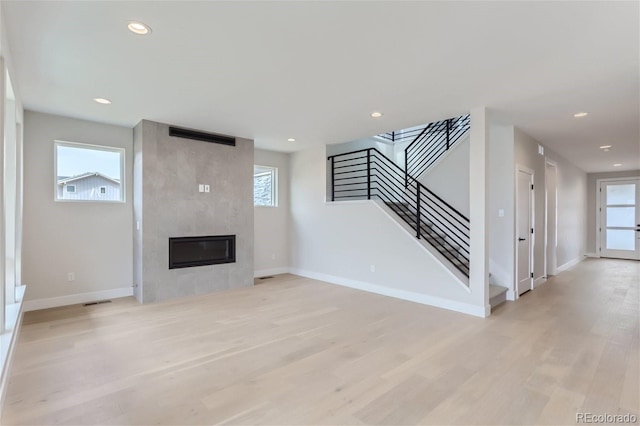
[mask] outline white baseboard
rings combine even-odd
[[[484,318],[490,316],[490,306],[477,306],[466,303],[449,300],[409,291],[392,288],[355,280],[295,268],[291,268],[290,272],[297,275],[330,283],[373,293],[441,308]]]
[[[127,287],[123,288],[77,294],[50,298],[31,300],[24,301],[24,311],[31,311],[56,307],[85,303],[101,300],[133,296],[133,287]]]
[[[587,252],[586,257],[593,258],[600,258],[600,255],[597,253],[588,253]]]
[[[562,265],[557,267],[556,270],[558,274],[565,271],[570,269],[571,268],[584,260],[586,258],[583,256],[576,258]]]
[[[277,275],[291,272],[289,267],[278,267],[280,268],[275,268],[258,270],[254,271],[254,278],[256,278],[273,275]]]
[[[15,348],[20,330],[22,320],[24,305],[24,299],[25,285],[16,287],[16,298],[17,302],[6,306],[5,317],[6,315],[6,329],[4,333],[0,334],[0,402],[0,411],[4,406],[5,396]]]
[[[546,282],[547,280],[547,278],[543,276],[542,277],[536,278],[533,283],[533,287],[534,289],[538,287],[540,285]]]
[[[514,301],[516,300],[515,296],[515,292],[511,289],[508,289],[506,295],[507,300],[510,301]]]

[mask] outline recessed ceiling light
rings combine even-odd
[[[104,98],[94,98],[93,100],[98,103],[107,105],[112,103],[112,101],[108,99]]]
[[[575,114],[574,115],[575,118],[579,118],[587,116],[589,114],[586,112],[579,112]]]
[[[287,141],[290,142],[294,142],[297,140],[294,138],[288,138]]]
[[[623,165],[619,163],[618,163],[612,165],[615,167],[619,167]]]
[[[151,32],[151,28],[145,24],[137,21],[133,21],[128,24],[128,29],[132,32],[136,34],[143,35],[149,34]]]
[[[384,115],[380,112],[372,112],[371,115],[371,117],[375,118],[379,118],[383,116]]]
[[[611,145],[604,145],[602,146],[598,147],[601,149],[606,149],[611,148]]]

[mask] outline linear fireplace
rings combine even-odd
[[[235,263],[235,235],[224,235],[222,236],[209,236],[169,238],[169,269],[183,268],[216,264],[229,263]]]

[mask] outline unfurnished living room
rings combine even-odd
[[[640,3],[631,1],[36,1],[0,0],[0,218],[0,423],[4,425],[254,425],[508,425],[639,424],[640,405]]]

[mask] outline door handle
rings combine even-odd
[[[518,238],[518,241],[524,241],[527,239],[523,238]]]

